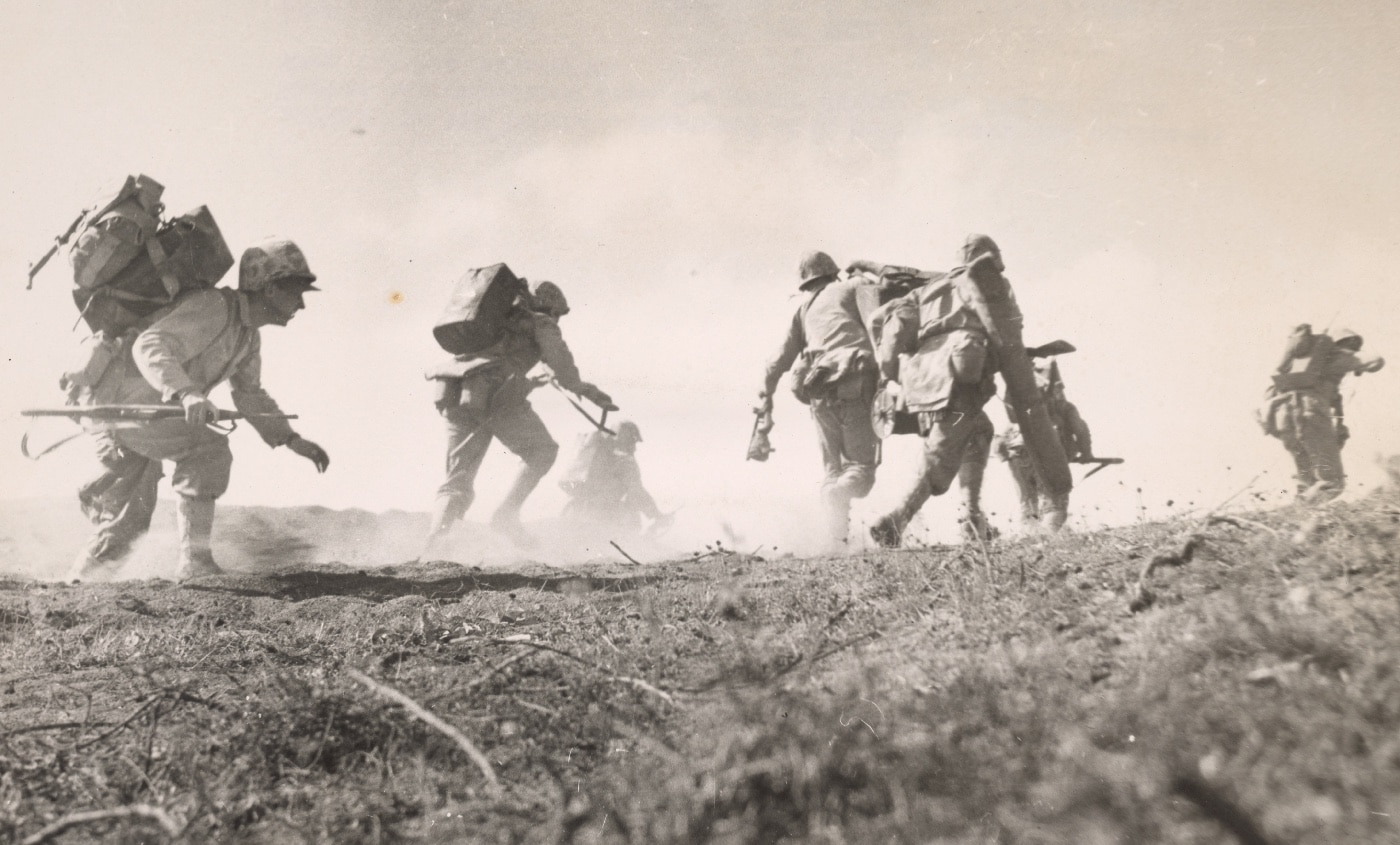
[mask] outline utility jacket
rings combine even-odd
[[[836,280],[828,283],[806,294],[793,316],[781,345],[766,367],[762,390],[767,396],[773,394],[781,377],[805,354],[806,370],[828,372],[824,382],[833,385],[857,374],[874,372],[874,354],[865,315],[874,310],[878,296],[877,286],[860,280]]]
[[[251,416],[248,421],[268,445],[281,446],[293,438],[293,432],[287,420],[250,415],[282,413],[277,403],[261,385],[261,341],[259,328],[251,322],[246,295],[226,288],[214,288],[187,293],[155,319],[130,342],[130,354],[113,362],[92,393],[96,403],[150,404],[171,402],[187,391],[195,391],[206,394],[227,380],[236,409]]]
[[[890,305],[882,326],[877,358],[882,378],[899,381],[906,409],[915,412],[951,410],[969,412],[980,408],[995,392],[996,363],[984,324],[958,290],[964,268],[958,268],[943,277],[936,277]]]
[[[546,313],[517,306],[510,316],[500,341],[482,352],[457,356],[429,369],[425,376],[430,379],[461,379],[480,374],[494,373],[497,377],[514,375],[522,390],[527,393],[535,386],[525,377],[537,364],[544,363],[562,387],[576,393],[584,392],[586,384],[581,377],[572,354],[563,337],[557,319]]]

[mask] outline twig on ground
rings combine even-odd
[[[640,679],[624,676],[612,676],[607,679],[612,682],[624,683],[653,694],[669,704],[674,705],[675,702],[672,696],[666,692]]]
[[[109,727],[111,722],[63,722],[61,723],[52,723],[40,724],[12,729],[4,732],[0,732],[0,740],[21,734],[88,727]]]
[[[584,659],[565,650],[542,643],[526,642],[510,642],[494,639],[486,641],[493,644],[510,644],[524,646],[558,654],[597,671],[605,675],[608,681],[629,684],[653,693],[668,703],[675,706],[675,702],[670,694],[642,680],[624,676],[615,676],[605,667]]]
[[[480,769],[492,789],[500,790],[500,783],[489,761],[481,751],[461,732],[425,709],[408,696],[398,690],[374,680],[356,669],[347,667],[346,671],[349,676],[381,696],[400,704],[414,716],[452,739]]]
[[[1187,539],[1179,551],[1155,555],[1143,566],[1140,572],[1133,598],[1129,605],[1129,611],[1136,613],[1149,607],[1155,602],[1155,596],[1147,586],[1148,580],[1156,569],[1168,566],[1176,567],[1185,565],[1191,562],[1198,548],[1204,544],[1205,537],[1198,533],[1193,533]]]
[[[625,551],[619,544],[611,540],[609,542],[622,556],[635,565],[641,565],[641,563]]]
[[[63,817],[48,825],[22,841],[21,845],[38,845],[51,840],[71,828],[88,823],[116,819],[140,818],[155,822],[162,827],[170,837],[180,836],[181,828],[170,815],[160,808],[143,804],[137,804],[106,810],[96,810],[73,813]]]
[[[1277,530],[1261,522],[1236,516],[1224,515],[1213,515],[1208,518],[1208,524],[1227,524],[1242,528],[1253,528],[1264,531],[1275,537],[1281,536]]]

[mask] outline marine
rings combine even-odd
[[[617,410],[610,397],[593,384],[583,381],[558,323],[571,310],[562,289],[551,281],[539,281],[512,303],[499,340],[481,352],[458,355],[428,371],[428,377],[440,386],[435,406],[447,425],[446,477],[437,492],[425,553],[430,554],[465,514],[475,499],[474,482],[490,444],[496,439],[523,461],[504,499],[494,512],[490,524],[519,545],[531,546],[535,539],[525,531],[520,519],[522,505],[555,463],[559,448],[528,399],[531,391],[552,379],[564,389],[584,397],[605,410]],[[540,363],[549,369],[547,373],[532,372]]]
[[[828,548],[839,549],[848,541],[850,502],[868,495],[874,484],[880,457],[880,441],[874,431],[870,413],[878,376],[865,314],[873,311],[878,298],[875,287],[857,279],[842,279],[839,267],[827,253],[815,251],[804,254],[798,265],[799,289],[803,295],[789,322],[784,337],[765,368],[757,408],[760,418],[772,415],[774,394],[781,377],[791,369],[794,394],[809,407],[818,433],[824,471],[821,492]]]
[[[1018,425],[1013,421],[994,443],[997,456],[1007,464],[1018,491],[1023,524],[1053,533],[1061,529],[1068,516],[1069,492],[1053,493],[1040,482],[1028,453]],[[1090,430],[1075,405],[1066,398],[1058,363],[1053,361],[1038,362],[1035,371],[1037,383],[1068,460],[1072,462],[1089,462],[1094,460]],[[1008,418],[1015,418],[1008,408]]]
[[[564,520],[584,528],[627,537],[639,534],[645,519],[649,524],[648,533],[655,533],[665,528],[669,521],[644,485],[636,455],[637,446],[643,440],[637,423],[625,420],[617,424],[615,433],[600,429],[586,434],[574,464],[560,481],[560,487],[570,497],[563,513]]]
[[[853,265],[882,276],[917,274],[926,282],[893,303],[882,328],[877,355],[882,394],[900,410],[913,416],[923,443],[923,466],[916,482],[894,509],[877,519],[870,529],[871,538],[882,547],[898,547],[909,523],[930,497],[945,494],[959,475],[964,475],[964,512],[961,516],[964,536],[985,539],[988,535],[985,517],[980,510],[980,486],[995,430],[983,407],[996,391],[997,357],[986,326],[963,291],[970,266],[984,259],[996,267],[996,276],[985,284],[996,287],[995,295],[1006,298],[1018,324],[1020,317],[1009,283],[1000,274],[1004,269],[998,246],[986,235],[971,235],[959,251],[959,265],[947,274],[922,272],[906,268],[860,261]]]
[[[1305,503],[1320,503],[1334,498],[1344,492],[1346,481],[1340,450],[1350,435],[1345,423],[1340,383],[1347,374],[1361,375],[1379,371],[1386,363],[1380,356],[1360,356],[1364,338],[1344,328],[1334,338],[1326,333],[1314,334],[1308,324],[1301,324],[1291,335],[1259,416],[1264,432],[1280,439],[1295,462],[1297,499]]]
[[[216,501],[228,488],[233,457],[225,434],[208,426],[220,412],[208,394],[227,380],[233,403],[270,447],[285,447],[324,472],[330,463],[327,451],[294,431],[262,384],[261,328],[287,325],[305,305],[304,293],[318,290],[302,250],[290,240],[271,240],[246,250],[240,259],[238,289],[212,288],[189,292],[153,316],[151,323],[123,345],[124,353],[111,361],[90,391],[91,404],[180,404],[183,418],[160,419],[97,432],[95,439],[102,472],[79,490],[80,505],[97,529],[81,553],[75,573],[78,578],[105,577],[130,550],[134,541],[149,531],[165,460],[173,462],[171,485],[176,494],[180,580],[222,573],[212,554],[211,539]]]

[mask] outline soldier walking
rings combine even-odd
[[[223,381],[229,381],[233,403],[270,447],[285,446],[324,473],[330,459],[323,448],[297,434],[280,414],[278,405],[261,385],[261,327],[287,325],[304,306],[303,294],[317,289],[302,251],[291,241],[274,240],[246,250],[240,260],[238,289],[212,288],[187,293],[162,312],[130,343],[130,353],[114,359],[91,390],[93,404],[153,404],[178,401],[184,410],[183,418],[158,419],[98,433],[98,456],[104,471],[78,491],[83,511],[98,528],[80,555],[76,574],[80,579],[106,575],[150,527],[163,461],[172,461],[179,546],[179,579],[222,573],[213,557],[210,543],[216,499],[228,489],[232,457],[226,435],[207,426],[220,413],[208,394]]]
[[[496,438],[523,462],[507,494],[492,516],[491,526],[524,547],[534,543],[519,521],[522,505],[555,462],[559,447],[528,400],[531,390],[553,378],[557,384],[607,410],[617,410],[610,397],[594,385],[582,380],[559,326],[559,320],[571,310],[561,289],[554,282],[542,281],[515,299],[504,321],[500,339],[484,351],[460,355],[427,373],[440,386],[436,406],[447,423],[448,441],[445,482],[439,487],[427,543],[428,551],[461,520],[474,500],[474,481],[491,442]],[[531,376],[531,370],[542,362],[550,372],[537,379]]]
[[[1324,502],[1340,495],[1346,486],[1340,450],[1350,434],[1345,425],[1340,383],[1347,374],[1360,375],[1379,371],[1385,364],[1380,356],[1359,356],[1364,338],[1349,330],[1340,330],[1334,339],[1326,333],[1314,334],[1308,324],[1295,328],[1259,416],[1265,432],[1281,440],[1295,462],[1298,500],[1308,503]]]
[[[857,279],[840,279],[840,269],[826,252],[815,251],[804,255],[798,266],[799,289],[805,294],[793,315],[779,349],[765,369],[758,411],[761,416],[772,413],[774,392],[781,377],[791,369],[794,393],[810,407],[820,442],[824,472],[821,493],[828,540],[832,548],[841,548],[848,538],[850,501],[867,496],[874,483],[881,450],[869,415],[877,383],[873,349],[863,313],[874,306],[875,287]]]

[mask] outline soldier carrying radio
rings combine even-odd
[[[590,400],[605,412],[618,409],[606,393],[582,379],[558,325],[560,318],[571,311],[562,291],[554,282],[540,281],[529,287],[525,279],[516,277],[505,264],[471,270],[456,283],[451,300],[433,331],[440,346],[455,357],[430,369],[426,375],[436,386],[435,406],[447,422],[448,440],[445,482],[439,486],[424,556],[461,520],[475,499],[474,482],[491,441],[497,438],[523,462],[505,498],[492,516],[491,525],[520,546],[533,543],[519,520],[522,505],[555,462],[559,448],[528,400],[532,389],[551,380],[559,387]],[[549,375],[535,376],[530,373],[540,363],[549,369]]]
[[[1348,373],[1359,375],[1380,371],[1385,360],[1378,356],[1359,356],[1363,338],[1344,328],[1333,337],[1326,333],[1313,333],[1310,325],[1302,324],[1292,332],[1259,414],[1260,422],[1266,433],[1281,440],[1295,462],[1298,500],[1305,503],[1319,503],[1339,496],[1346,486],[1340,450],[1349,436],[1344,420],[1340,383]]]

